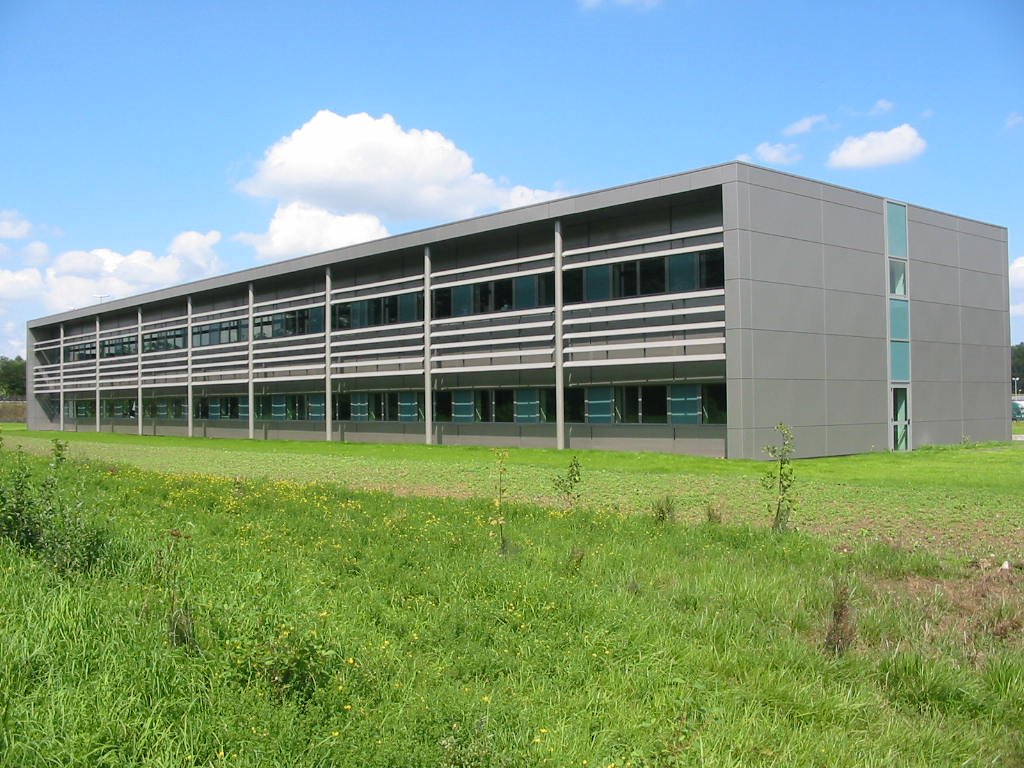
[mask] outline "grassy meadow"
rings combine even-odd
[[[1019,559],[1023,446],[994,445],[796,462],[798,532],[772,534],[761,481],[766,465],[643,454],[581,453],[580,499],[560,498],[551,479],[565,471],[571,453],[474,449],[244,442],[68,435],[68,450],[53,452],[52,436],[4,428],[0,469],[0,765],[571,766],[844,766],[1024,765],[1024,574],[998,564]],[[650,510],[666,492],[675,498],[659,520]]]

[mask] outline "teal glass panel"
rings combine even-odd
[[[889,274],[890,286],[889,290],[891,294],[903,296],[907,295],[906,274],[906,262],[899,259],[889,259]]]
[[[417,393],[411,392],[398,392],[398,420],[405,422],[414,422],[419,420],[419,411]]]
[[[668,260],[669,283],[668,292],[681,292],[697,290],[697,253],[685,253],[671,255]]]
[[[908,420],[907,395],[907,388],[893,388],[893,409],[892,420],[898,422],[905,422]]]
[[[324,421],[326,412],[326,394],[311,394],[307,396],[308,419],[316,421]]]
[[[452,292],[453,316],[458,317],[472,314],[473,294],[473,285],[463,285],[453,288]]]
[[[608,264],[584,268],[585,301],[589,302],[611,299],[611,271]]]
[[[893,426],[894,436],[893,446],[895,451],[904,451],[908,450],[908,438],[909,428],[907,424],[898,424]]]
[[[248,396],[240,396],[238,399],[238,417],[241,419],[248,419],[249,411],[248,400]]]
[[[887,251],[889,255],[904,258],[908,257],[907,218],[906,207],[900,204],[889,202],[886,206],[887,244]]]
[[[168,402],[162,399],[157,401],[157,418],[164,419],[168,418]]]
[[[515,278],[514,283],[514,309],[529,309],[537,307],[537,277],[533,275]]]
[[[367,421],[369,416],[369,393],[363,392],[351,393],[350,399],[351,411],[351,421]]]
[[[890,372],[892,381],[910,381],[910,346],[909,342],[903,341],[890,341]]]
[[[456,390],[452,392],[452,420],[455,422],[471,422],[475,421],[475,399],[473,390]]]
[[[286,417],[286,396],[283,394],[274,394],[272,397],[272,418],[275,420],[284,420]]]
[[[701,385],[675,384],[669,387],[669,422],[675,424],[701,424]]]
[[[215,397],[210,399],[209,406],[209,419],[214,420],[220,419],[220,398]]]
[[[527,388],[515,390],[515,415],[514,420],[518,423],[538,423],[540,420],[539,391],[535,388]]]
[[[586,393],[587,423],[602,423],[609,424],[613,422],[613,387],[587,387]]]
[[[418,310],[420,294],[414,293],[407,293],[399,296],[399,322],[413,322],[420,319]]]
[[[909,339],[909,302],[902,299],[890,299],[890,338],[894,340],[902,340],[904,341]]]

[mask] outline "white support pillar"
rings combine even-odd
[[[137,399],[136,403],[137,419],[137,432],[139,436],[143,436],[143,406],[142,373],[142,323],[143,315],[141,305],[137,309]]]
[[[333,413],[333,404],[331,366],[331,343],[332,321],[331,301],[332,283],[332,274],[331,269],[328,265],[325,270],[324,338],[325,342],[325,421],[326,429],[325,440],[332,441]]]
[[[253,343],[254,323],[254,285],[250,282],[247,287],[248,308],[247,313],[247,389],[248,411],[248,439],[255,440],[255,399],[254,376],[254,347]]]
[[[95,318],[95,352],[94,356],[95,376],[95,430],[98,434],[101,430],[101,407],[100,384],[100,363],[101,355],[100,332],[100,318],[98,313]]]
[[[186,331],[187,365],[187,379],[186,383],[187,389],[186,407],[187,415],[187,436],[191,438],[194,433],[193,402],[193,370],[192,372],[193,338],[192,329],[193,321],[192,317],[193,313],[192,299],[190,295],[187,298],[187,327]]]
[[[59,415],[60,431],[64,432],[65,426],[65,393],[64,370],[64,361],[65,327],[63,322],[59,327],[60,338],[59,345],[59,401],[60,413]]]
[[[424,251],[423,282],[424,297],[423,302],[423,330],[424,402],[425,444],[430,445],[434,443],[433,434],[433,402],[431,348],[431,321],[432,311],[431,278],[431,255],[429,246],[425,246]]]
[[[556,402],[556,448],[561,450],[566,448],[565,422],[564,416],[565,406],[564,358],[563,347],[563,288],[562,253],[563,247],[561,225],[560,219],[554,221],[554,334],[555,340],[554,359]]]

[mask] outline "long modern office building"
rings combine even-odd
[[[747,164],[731,163],[511,210],[260,267],[34,320],[28,323],[29,424],[31,428],[144,434],[654,450],[761,459],[779,421],[793,426],[799,457],[910,449],[927,444],[1010,439],[1007,229]]]

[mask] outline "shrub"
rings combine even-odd
[[[769,511],[774,514],[772,529],[777,532],[785,532],[788,528],[790,516],[795,507],[795,498],[792,491],[794,480],[794,471],[791,458],[794,446],[793,433],[789,426],[781,422],[775,427],[782,437],[782,445],[767,445],[764,450],[774,462],[762,480],[763,486],[774,495],[769,504]]]
[[[566,508],[573,508],[579,504],[581,497],[581,491],[582,477],[581,466],[578,456],[574,455],[564,475],[558,475],[553,478],[553,484],[556,491],[562,498]]]

